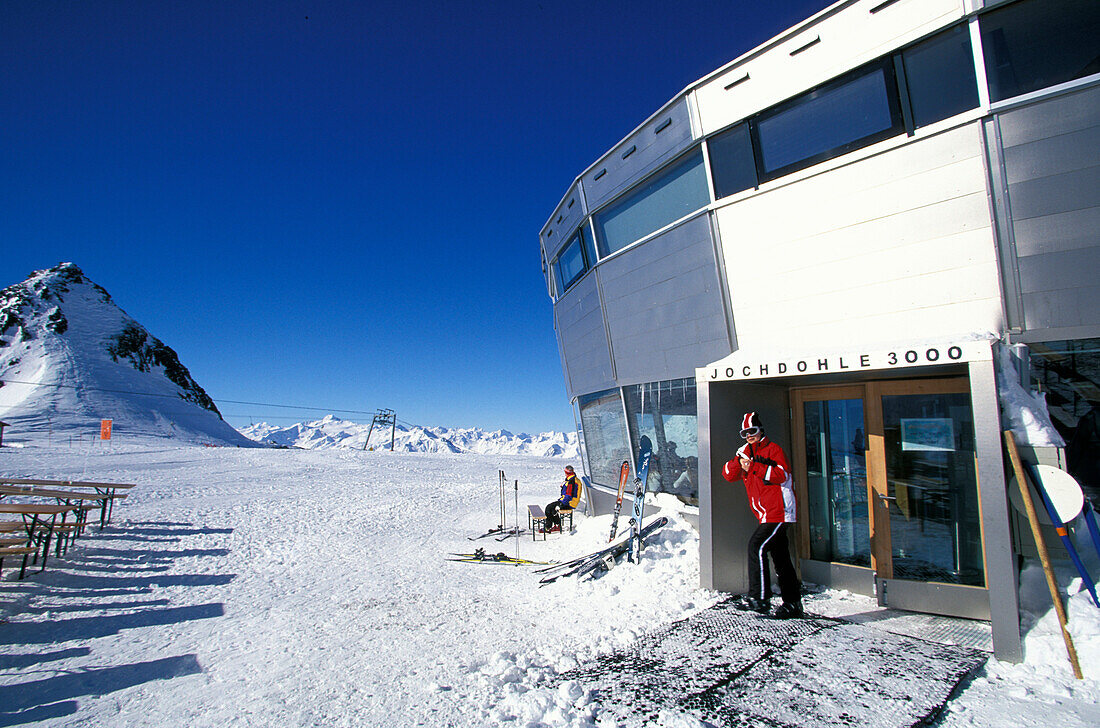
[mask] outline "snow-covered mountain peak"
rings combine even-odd
[[[228,444],[252,444],[224,422],[215,404],[179,360],[177,354],[116,305],[107,290],[88,279],[78,266],[68,261],[48,269],[33,272],[25,281],[0,290],[0,417],[11,424],[14,431],[98,431],[99,419],[112,419],[118,435],[130,432]]]

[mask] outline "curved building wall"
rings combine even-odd
[[[684,392],[696,369],[744,347],[754,351],[988,333],[1034,346],[1046,341],[1044,377],[1074,378],[1055,371],[1062,352],[1091,351],[1084,342],[1100,339],[1100,281],[1092,273],[1100,262],[1098,131],[1100,127],[1100,67],[1096,67],[1097,3],[1081,0],[842,0],[691,85],[577,177],[539,234],[568,390],[583,430],[599,425],[598,438],[582,433],[598,513],[624,452],[636,454],[639,433],[661,433],[661,401],[640,393]],[[678,179],[664,185],[678,165],[702,157],[706,191]],[[691,501],[698,485],[697,453],[679,453],[693,487],[676,491]],[[1067,391],[1066,418],[1088,411],[1091,394]],[[668,430],[683,426],[684,406],[677,406]]]

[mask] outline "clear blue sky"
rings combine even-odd
[[[696,2],[575,0],[564,2],[329,1],[3,0],[0,17],[0,287],[21,281],[30,271],[71,259],[157,337],[170,345],[233,425],[265,420],[284,425],[332,410],[395,409],[400,422],[532,432],[573,429],[538,252],[538,232],[575,176],[691,82],[830,4],[822,0]],[[234,404],[230,400],[318,407],[317,412]]]

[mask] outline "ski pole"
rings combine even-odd
[[[506,511],[506,476],[503,470],[501,472],[501,486],[500,490],[501,498],[501,526],[502,532],[506,527],[507,522]]]
[[[1035,506],[1028,487],[1026,474],[1019,455],[1014,436],[1011,430],[1005,430],[1004,437],[1016,478],[1045,575],[1056,613],[1058,617],[1069,660],[1076,679],[1084,679],[1081,670],[1072,637],[1067,628],[1067,618],[1044,539],[1041,531]]]
[[[1100,599],[1098,599],[1095,584],[1088,573],[1069,535],[1067,526],[1061,519],[1038,475],[1038,471],[1030,463],[1028,469],[1033,483],[1043,502],[1049,517],[1064,545],[1096,606],[1100,608]]]
[[[1086,524],[1087,524],[1094,547],[1096,550],[1099,557],[1100,555],[1100,528],[1098,528],[1091,501],[1086,499],[1085,508],[1084,508]]]
[[[518,528],[518,478],[515,482],[515,517],[516,539],[516,558],[519,559],[519,544],[520,540]]]

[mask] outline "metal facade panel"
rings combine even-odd
[[[602,390],[614,386],[614,376],[604,323],[599,299],[596,274],[590,272],[556,303],[554,308],[555,320],[561,344],[568,394],[571,399],[578,395]]]
[[[603,205],[660,166],[671,160],[692,145],[693,137],[687,98],[683,97],[663,112],[655,116],[613,149],[583,175],[582,183],[588,208],[594,210]]]
[[[1000,146],[1008,189],[1005,199],[998,199],[997,213],[1000,225],[1010,228],[1023,305],[1023,324],[1029,334],[1073,327],[1100,327],[1100,279],[1095,272],[1100,269],[1100,136],[1100,87],[1093,87],[1051,98],[997,114]]]
[[[1048,99],[999,114],[1002,122],[1002,141],[1006,149],[1025,144],[1039,139],[1050,138],[1092,127],[1097,125],[1097,107],[1100,103],[1100,87],[1089,88]]]
[[[1086,209],[1022,220],[1015,220],[1014,225],[1017,253],[1021,258],[1048,253],[1053,253],[1092,247],[1097,244],[1097,232],[1100,228],[1100,205]]]
[[[571,235],[584,219],[585,213],[585,208],[579,185],[574,185],[569,191],[553,214],[541,233],[540,238],[548,261],[552,260],[564,243],[568,241]]]
[[[1100,205],[1100,164],[1091,167],[1053,174],[1009,185],[1009,195],[1013,219],[1017,220],[1090,208]],[[1011,177],[1011,168],[1006,163],[1006,167]],[[1080,153],[1086,153],[1087,149],[1081,148]]]
[[[1052,335],[1051,338],[1078,338],[1095,336],[1099,324],[1100,300],[1095,286],[1090,288],[1074,288],[1051,291],[1042,291],[1023,295],[1026,329],[1031,332],[1086,327],[1092,327],[1087,331],[1079,331],[1075,336],[1067,337],[1060,334]],[[1034,336],[1029,340],[1037,340]]]
[[[777,38],[774,46],[767,52],[731,65],[698,87],[696,93],[704,134],[712,133],[922,37],[961,19],[965,13],[960,0],[902,0],[872,14],[869,9],[880,4],[882,0],[862,0],[789,36]]]
[[[1095,285],[1100,272],[1100,245],[1092,247],[1020,258],[1020,278],[1024,295],[1031,293],[1073,288],[1100,292],[1100,288]]]
[[[656,381],[692,376],[696,368],[730,353],[728,327],[724,311],[708,217],[701,215],[677,227],[601,264],[601,286],[615,360],[615,370],[621,384]]]
[[[932,337],[1002,328],[1000,281],[991,223],[980,125],[976,121],[942,133],[908,139],[889,150],[719,207],[716,213],[739,346],[790,348],[793,342],[814,346],[838,340],[891,341],[903,330],[913,337]]]
[[[1019,615],[1018,576],[1012,540],[1007,493],[1004,486],[1005,478],[999,403],[994,365],[991,361],[971,361],[968,365],[974,418],[981,519],[990,613],[995,653],[998,659],[1016,662],[1022,660],[1022,651]]]

